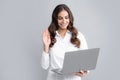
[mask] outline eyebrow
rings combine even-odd
[[[65,15],[68,16],[70,15]],[[57,16],[60,17],[62,16]]]
[[[67,16],[64,16],[65,17],[69,17],[69,15],[65,15]],[[58,17],[58,18],[61,17],[63,16],[59,16]]]

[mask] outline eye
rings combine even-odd
[[[69,19],[69,16],[65,16],[65,17],[58,16],[58,20],[67,19]]]
[[[69,19],[69,16],[65,16],[65,19]]]
[[[58,20],[62,20],[63,18],[59,16],[58,19]]]

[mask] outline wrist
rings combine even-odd
[[[49,47],[45,46],[44,45],[44,50],[47,54],[49,50]]]

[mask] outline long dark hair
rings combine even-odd
[[[72,35],[71,36],[71,40],[70,38],[71,43],[75,45],[75,46],[79,48],[80,46],[80,42],[78,38],[77,37],[78,33],[77,29],[73,26],[73,23],[74,19],[72,13],[68,7],[68,6],[64,4],[59,4],[61,5],[57,5],[53,11],[52,16],[52,20],[50,26],[48,28],[50,34],[51,40],[50,47],[52,47],[56,42],[56,37],[55,39],[56,31],[57,29],[58,31],[58,27],[59,29],[57,18],[58,20],[58,15],[62,10],[66,10],[68,12],[69,16],[70,23],[69,24],[67,28],[71,33]]]

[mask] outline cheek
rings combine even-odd
[[[62,22],[63,21],[59,21],[58,19],[58,24],[61,24]]]
[[[70,23],[69,19],[68,22],[69,23]]]
[[[69,23],[70,21],[68,18],[67,22]]]

